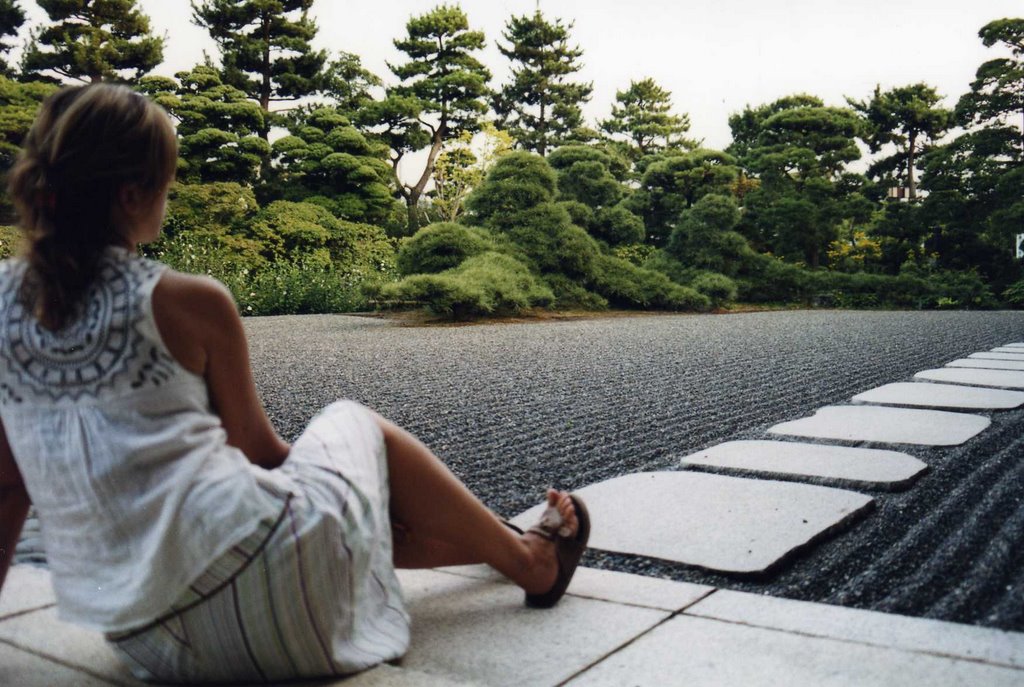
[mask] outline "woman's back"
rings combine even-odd
[[[131,627],[165,609],[210,562],[254,529],[259,521],[280,511],[281,505],[256,486],[258,471],[248,470],[245,455],[228,445],[220,420],[211,410],[206,382],[176,362],[161,338],[152,311],[152,292],[164,272],[164,266],[136,257],[123,248],[109,247],[101,260],[97,279],[90,287],[78,317],[55,333],[42,326],[17,296],[27,267],[23,260],[8,261],[0,267],[0,414],[15,458],[40,517],[63,616],[109,632]]]

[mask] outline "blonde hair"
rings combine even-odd
[[[150,100],[124,86],[103,83],[62,89],[45,100],[24,142],[22,151],[8,174],[8,189],[19,215],[19,224],[26,237],[28,269],[19,296],[46,328],[57,331],[67,325],[77,313],[86,291],[96,277],[100,258],[107,246],[123,241],[111,219],[119,188],[132,183],[155,195],[173,179],[177,162],[177,138],[167,114]]]

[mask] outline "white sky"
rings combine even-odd
[[[845,105],[844,97],[868,98],[877,83],[884,88],[923,81],[936,87],[951,107],[968,86],[979,64],[1000,54],[982,45],[976,31],[994,18],[1024,16],[1024,1],[1012,0],[635,0],[626,3],[603,0],[541,0],[540,7],[547,16],[573,22],[572,40],[585,51],[579,79],[594,82],[593,99],[584,111],[591,125],[608,115],[617,90],[625,89],[630,81],[650,76],[672,93],[676,111],[690,114],[692,135],[714,148],[724,148],[731,139],[727,121],[729,114],[800,91],[816,95],[832,105]],[[391,40],[404,35],[408,18],[425,13],[440,3],[426,0],[316,0],[313,11],[320,29],[317,46],[359,54],[365,66],[391,84],[395,82],[385,63],[402,61]],[[169,75],[200,62],[203,50],[216,53],[205,31],[191,24],[189,0],[140,0],[158,35],[166,32],[165,61],[155,72]],[[460,3],[474,29],[483,30],[489,43],[481,58],[494,74],[493,87],[506,81],[507,63],[494,46],[510,16],[534,12],[536,0],[464,0]],[[32,20],[43,14],[31,0],[21,0]]]

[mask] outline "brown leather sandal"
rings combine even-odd
[[[590,532],[590,519],[586,506],[580,497],[570,494],[574,507],[578,525],[575,535],[570,537],[560,534],[563,523],[562,519],[556,508],[549,506],[542,516],[540,523],[527,530],[555,543],[558,571],[554,585],[546,592],[538,594],[526,594],[525,602],[528,607],[537,608],[549,608],[555,605],[565,593],[586,548]]]

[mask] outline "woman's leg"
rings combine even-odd
[[[427,447],[406,431],[386,420],[378,418],[386,442],[389,473],[391,514],[395,527],[394,558],[396,567],[436,567],[450,565],[487,563],[531,593],[543,593],[551,587],[557,574],[557,563],[553,542],[533,534],[519,535],[506,526],[467,489]],[[548,501],[558,508],[570,529],[574,530],[577,523],[571,499],[563,492],[549,490]]]

